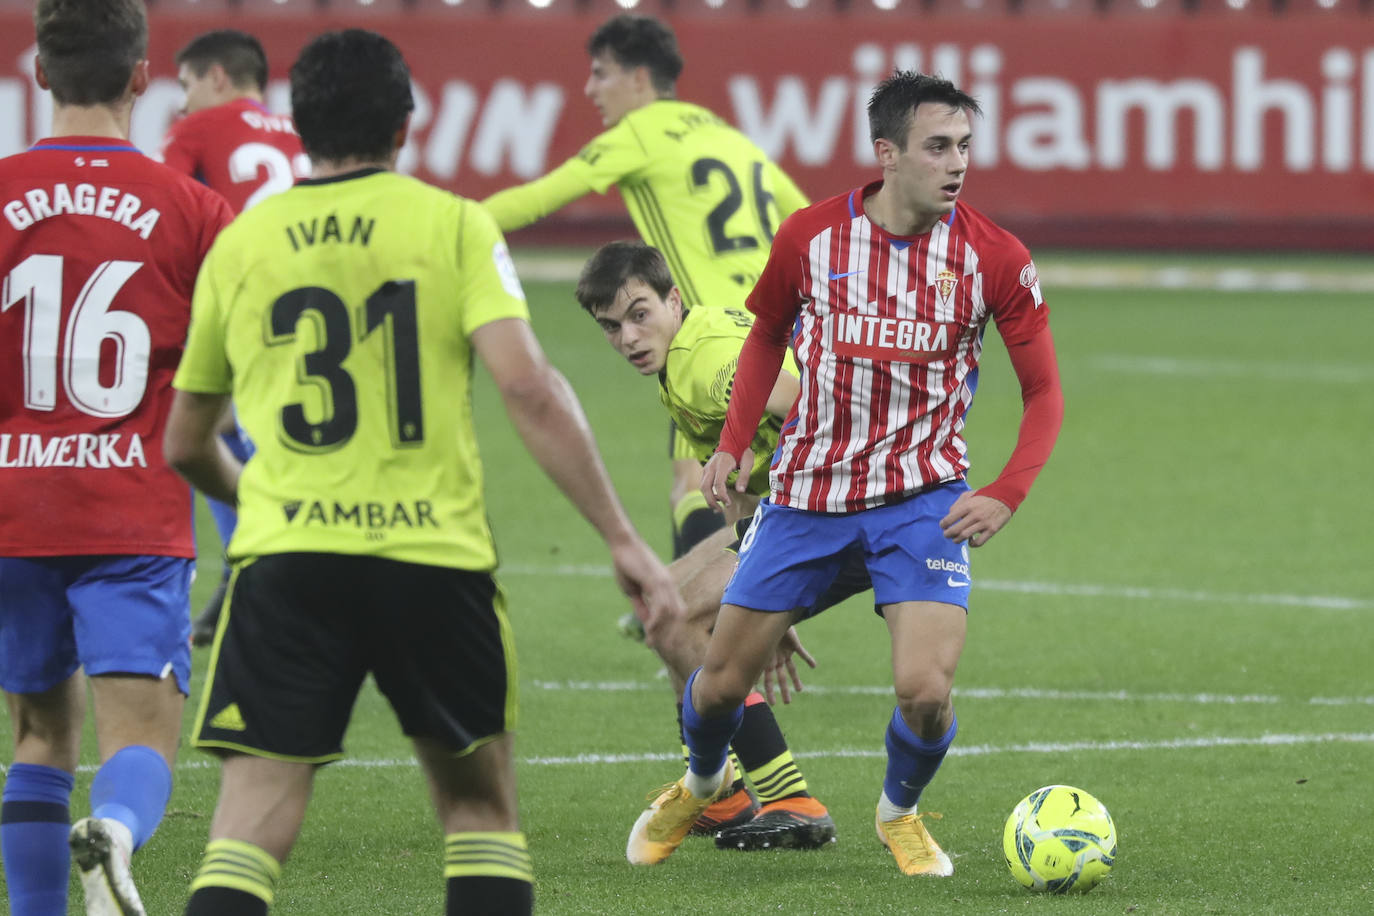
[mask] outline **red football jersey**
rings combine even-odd
[[[127,142],[107,138],[63,137],[45,140],[26,152],[0,160],[0,375],[0,555],[35,556],[114,554],[193,556],[190,489],[162,460],[162,435],[172,396],[171,384],[186,338],[192,292],[198,269],[215,236],[234,216],[221,196],[145,156]]]
[[[250,99],[241,99],[197,111],[174,123],[164,139],[162,157],[166,164],[198,180],[223,195],[235,212],[239,213],[266,197],[290,188],[297,178],[309,177],[310,165],[290,117],[271,114],[262,104]]]
[[[968,466],[961,430],[974,393],[985,325],[992,318],[1008,346],[1026,342],[1047,327],[1047,314],[1029,252],[1016,238],[964,202],[929,232],[915,237],[893,237],[867,218],[861,202],[879,183],[818,203],[791,216],[778,231],[765,269],[747,302],[757,317],[755,332],[779,349],[789,341],[802,371],[800,397],[784,427],[773,469],[771,498],[775,504],[822,512],[849,512],[875,506],[929,484],[962,478]],[[736,390],[753,372],[751,347],[741,354]],[[737,455],[733,422],[722,437],[722,448]],[[756,374],[770,382],[777,374],[759,369]],[[751,410],[742,410],[740,423],[746,425]]]

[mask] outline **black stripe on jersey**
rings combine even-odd
[[[674,280],[684,295],[688,306],[705,304],[701,300],[692,284],[690,277],[672,239],[672,235],[665,217],[652,190],[646,186],[634,187],[631,192],[636,199],[650,229],[649,243],[660,250],[668,261]]]

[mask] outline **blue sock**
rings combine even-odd
[[[39,765],[15,763],[7,771],[0,810],[0,844],[12,916],[66,916],[70,864],[68,834],[70,829],[69,802],[75,778],[63,770]]]
[[[942,737],[933,742],[923,740],[908,727],[898,707],[894,712],[886,732],[887,762],[884,791],[890,801],[901,808],[911,808],[916,805],[924,788],[930,783],[944,758],[957,732],[957,717],[953,718],[950,727]]]
[[[691,698],[693,683],[701,669],[697,667],[688,678],[684,694],[682,719],[684,738],[689,750],[688,766],[691,772],[699,776],[711,777],[718,773],[724,765],[731,741],[743,718],[744,708],[743,703],[727,716],[713,719],[707,719],[699,715],[695,709]]]
[[[147,746],[132,745],[121,749],[99,768],[92,782],[90,797],[93,817],[115,819],[128,827],[133,837],[135,851],[150,838],[163,817],[172,790],[172,774],[161,755]]]

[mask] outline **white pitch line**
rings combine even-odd
[[[1374,368],[1350,364],[1272,363],[1211,359],[1188,359],[1164,356],[1148,356],[1117,354],[1098,354],[1087,359],[1088,366],[1099,371],[1183,377],[1254,379],[1280,382],[1309,381],[1327,384],[1365,384],[1374,379]]]
[[[999,688],[955,687],[952,692],[957,699],[1026,699],[1045,700],[1185,703],[1203,705],[1276,705],[1289,703],[1329,706],[1374,705],[1374,696],[1290,698],[1264,694],[1170,693],[1135,693],[1123,690],[1111,691],[1075,691],[1033,688]],[[533,680],[530,685],[537,690],[606,693],[664,691],[665,683],[649,681]],[[891,696],[893,687],[887,685],[854,685],[840,686],[808,685],[801,693],[822,696]]]
[[[1085,597],[1110,597],[1152,601],[1176,601],[1210,603],[1226,603],[1304,607],[1331,610],[1374,610],[1374,601],[1343,596],[1227,593],[1188,589],[1008,581],[975,579],[973,587],[997,591]]]
[[[949,751],[950,756],[984,756],[1031,753],[1037,754],[1192,749],[1256,746],[1289,746],[1331,743],[1374,744],[1374,733],[1321,733],[1317,734],[1267,734],[1256,736],[1217,736],[1146,741],[1068,742],[1035,742],[1025,744],[960,746],[956,744]],[[622,754],[586,754],[524,758],[522,762],[531,765],[555,766],[589,764],[608,764],[654,762],[682,762],[681,753],[626,753]],[[845,748],[817,751],[793,751],[795,757],[808,759],[829,758],[886,758],[886,749],[874,748]]]
[[[1291,746],[1333,743],[1374,744],[1374,733],[1318,733],[1314,734],[1265,734],[1257,736],[1217,736],[1139,741],[1034,742],[1025,744],[954,746],[949,750],[950,756],[991,756],[1005,754],[1038,754],[1195,749],[1259,746]],[[519,763],[532,766],[595,765],[658,762],[682,762],[681,754],[670,752],[645,752],[612,754],[590,753],[562,756],[537,756],[520,758]],[[806,759],[884,758],[885,749],[876,748],[844,748],[793,752],[794,757]],[[332,767],[367,769],[411,768],[419,766],[414,758],[384,758],[376,759],[346,758],[330,765]],[[180,771],[219,768],[219,761],[192,760],[177,762],[176,769]],[[98,766],[90,764],[77,767],[80,773],[93,773]],[[0,774],[7,772],[7,767],[0,766]]]
[[[1302,607],[1326,610],[1374,610],[1374,600],[1340,596],[1216,592],[1186,589],[1002,580],[975,578],[973,586],[975,590],[1096,598],[1107,597],[1157,602],[1161,601]],[[610,578],[612,574],[610,567],[596,564],[562,564],[546,565],[523,563],[509,563],[498,568],[498,575]]]

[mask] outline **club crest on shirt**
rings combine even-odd
[[[958,276],[954,271],[947,269],[942,269],[931,283],[935,287],[938,298],[938,304],[943,307],[948,307],[952,305],[952,298],[958,283]]]

